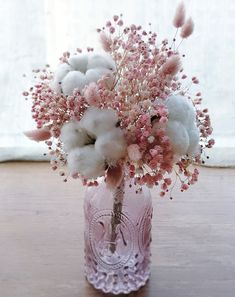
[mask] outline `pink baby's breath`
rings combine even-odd
[[[205,148],[210,148],[214,145],[214,141],[211,137],[212,129],[208,109],[201,107],[202,98],[200,90],[195,92],[195,96],[190,95],[187,90],[190,83],[199,84],[199,80],[195,77],[187,84],[187,75],[183,73],[180,52],[169,45],[167,38],[160,42],[156,33],[151,31],[142,29],[140,25],[133,24],[129,26],[124,25],[122,18],[116,15],[112,21],[108,21],[102,29],[98,29],[101,44],[106,53],[113,59],[115,66],[112,73],[99,78],[96,82],[92,82],[79,91],[75,89],[72,95],[67,96],[62,93],[55,92],[52,88],[53,72],[48,68],[41,70],[37,70],[38,82],[28,91],[24,91],[24,96],[31,97],[32,101],[32,116],[36,123],[39,130],[27,134],[33,140],[45,140],[49,150],[49,155],[52,156],[51,166],[55,170],[60,168],[66,178],[64,168],[67,162],[67,156],[63,149],[63,144],[60,139],[61,129],[65,123],[71,121],[79,122],[83,117],[87,109],[93,106],[100,109],[110,109],[115,111],[118,119],[115,127],[121,130],[125,136],[126,146],[126,155],[115,163],[106,164],[105,177],[110,188],[117,187],[121,180],[124,169],[127,177],[134,178],[135,183],[141,186],[146,185],[150,187],[159,186],[161,190],[160,196],[166,196],[173,186],[171,175],[174,170],[181,183],[181,190],[184,191],[198,180],[198,170],[193,168],[194,164],[200,164],[205,161],[202,153]],[[168,97],[175,94],[179,94],[188,98],[192,103],[195,109],[196,119],[201,141],[201,152],[196,156],[182,156],[176,159],[166,129],[170,117],[168,109],[164,102]],[[181,28],[181,37],[186,38],[192,34],[194,25],[191,17],[185,22],[185,6],[181,2],[177,9],[173,23],[176,28]],[[80,174],[77,175],[86,186],[97,186],[98,182],[94,179],[82,178]],[[61,63],[68,64],[71,54],[66,51],[60,59]],[[87,51],[92,52],[94,48],[88,47]],[[80,48],[77,54],[81,53]]]
[[[99,106],[99,104],[100,96],[98,91],[98,87],[96,83],[91,83],[85,88],[84,92],[84,96],[88,104],[94,106]]]
[[[140,147],[136,144],[132,144],[128,146],[127,150],[130,160],[133,160],[131,161],[136,162],[140,160],[142,156],[142,155],[140,151]]]

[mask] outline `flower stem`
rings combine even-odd
[[[125,184],[124,179],[123,179],[119,187],[116,188],[113,194],[113,208],[111,222],[111,231],[110,246],[110,250],[113,254],[116,250],[116,245],[117,231],[117,227],[121,222],[122,210],[124,194],[124,186]]]

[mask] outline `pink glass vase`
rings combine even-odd
[[[120,294],[121,293],[127,294],[138,289],[145,284],[149,277],[150,273],[150,255],[152,207],[151,195],[148,187],[142,187],[142,191],[138,192],[139,186],[134,185],[133,181],[122,182],[119,188],[112,192],[106,186],[105,182],[101,181],[97,187],[91,187],[86,190],[84,205],[85,219],[85,275],[89,283],[106,293]]]

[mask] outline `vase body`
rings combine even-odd
[[[87,189],[84,202],[85,226],[85,275],[89,283],[106,293],[120,294],[121,293],[127,294],[138,289],[145,284],[149,277],[150,273],[150,255],[152,207],[151,195],[148,187],[142,187],[142,191],[136,193],[140,186],[135,186],[132,181],[128,180],[120,186],[117,190],[113,192],[108,189],[103,181],[96,187],[91,187]]]

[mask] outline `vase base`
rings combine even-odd
[[[146,284],[149,279],[150,275],[150,272],[146,273],[145,274],[145,275],[138,277],[128,278],[130,279],[122,282],[119,282],[115,280],[115,275],[103,277],[99,278],[99,277],[94,278],[89,276],[85,275],[86,279],[95,289],[100,290],[105,293],[111,293],[115,295],[124,294],[128,294],[132,292],[137,291]]]

